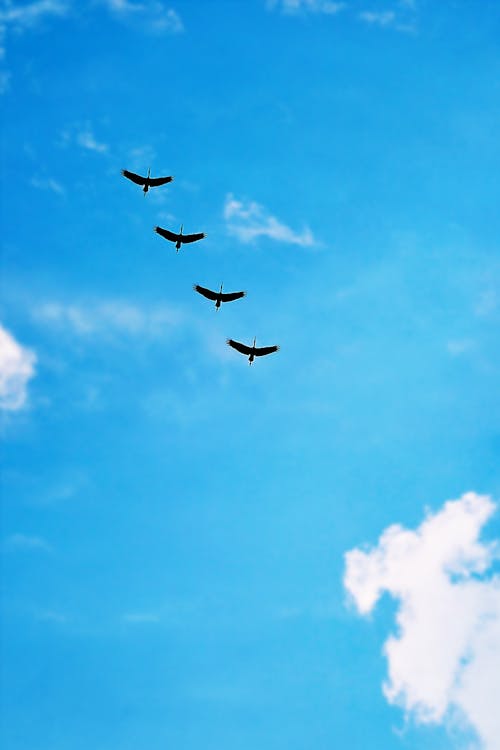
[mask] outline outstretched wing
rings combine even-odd
[[[143,186],[146,182],[145,178],[141,176],[127,170],[123,169],[121,172],[123,176],[129,179],[135,183],[136,184]]]
[[[149,180],[149,185],[152,187],[160,186],[167,183],[171,182],[174,179],[173,176],[167,176],[169,177],[165,177],[151,178]]]
[[[274,346],[255,348],[255,356],[262,356],[273,353],[279,350],[279,346],[276,345]]]
[[[176,234],[171,232],[170,231],[159,226],[156,226],[154,229],[156,233],[157,233],[164,238],[173,242],[175,242],[179,239],[179,235]]]
[[[223,293],[221,296],[221,301],[224,302],[228,302],[236,300],[241,298],[245,296],[246,292],[242,291],[242,292],[227,293]]]
[[[208,289],[198,285],[194,285],[193,289],[205,297],[213,301],[216,301],[217,297],[217,293]]]
[[[184,243],[190,243],[203,239],[206,235],[203,233],[197,233],[195,234],[181,235],[181,242]]]
[[[227,339],[227,344],[236,350],[243,354],[248,355],[251,353],[252,349],[244,344],[241,343],[231,339]]]

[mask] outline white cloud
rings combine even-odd
[[[395,22],[396,16],[395,11],[383,11],[375,12],[369,11],[359,12],[359,18],[366,23],[383,27],[391,25]]]
[[[31,351],[21,346],[6,329],[0,325],[0,408],[13,411],[21,409],[25,405],[27,397],[27,383],[35,374],[36,355]]]
[[[108,145],[97,141],[89,125],[87,125],[84,129],[77,133],[76,138],[77,143],[83,148],[99,153],[104,153],[108,151]]]
[[[396,525],[391,526],[384,531],[376,547],[368,550],[354,549],[346,554],[345,585],[360,613],[365,615],[371,612],[385,591],[398,601],[397,633],[389,636],[384,648],[388,663],[388,679],[382,688],[387,700],[402,707],[419,722],[457,724],[465,719],[476,732],[484,750],[500,750],[500,712],[496,709],[500,684],[500,576],[490,570],[498,557],[498,543],[479,542],[481,529],[494,513],[496,506],[489,497],[469,492],[456,501],[447,501],[441,510],[428,516],[415,532]]]
[[[104,302],[84,305],[70,305],[52,302],[41,305],[34,310],[34,316],[37,321],[70,331],[81,336],[124,334],[130,336],[138,336],[159,337],[163,335],[180,322],[181,317],[179,312],[164,305],[145,309],[130,303],[119,301],[108,301]]]
[[[19,533],[14,533],[5,540],[5,547],[13,549],[31,551],[36,551],[51,552],[53,547],[44,539],[40,537],[27,535]]]
[[[34,187],[38,189],[51,191],[59,195],[64,196],[66,192],[62,185],[53,178],[39,178],[35,177],[31,179],[30,184]]]
[[[6,2],[3,8],[0,8],[0,23],[6,26],[11,25],[18,28],[24,28],[32,26],[41,21],[48,16],[65,16],[69,9],[70,3],[66,0],[36,0],[30,3],[21,5],[16,3]]]
[[[300,234],[294,231],[275,217],[267,213],[263,207],[256,202],[250,201],[245,203],[234,198],[233,194],[227,194],[224,208],[224,216],[229,233],[237,237],[243,242],[248,243],[259,237],[267,237],[274,240],[302,246],[313,246],[315,241],[311,230],[306,226]]]
[[[132,0],[104,0],[104,3],[115,17],[123,21],[131,21],[135,25],[139,24],[144,30],[156,33],[170,33],[174,34],[183,32],[184,28],[183,23],[179,15],[174,9],[166,7],[163,3],[158,0],[145,0],[142,2],[132,2]]]
[[[331,0],[268,0],[268,8],[273,9],[277,7],[287,14],[294,14],[307,12],[310,13],[319,13],[333,15],[343,10],[346,6],[346,2],[334,2]]]

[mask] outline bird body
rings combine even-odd
[[[256,347],[256,338],[254,338],[252,348],[244,344],[231,339],[227,339],[227,344],[244,355],[248,356],[250,366],[257,356],[258,357],[273,353],[279,350],[279,346],[276,345],[267,347]]]
[[[191,243],[203,239],[206,235],[203,233],[199,233],[183,235],[182,231],[183,229],[183,224],[181,226],[179,235],[159,226],[155,226],[154,231],[164,238],[175,243],[176,250],[178,251],[183,243]]]
[[[143,186],[143,191],[145,196],[150,187],[160,186],[170,182],[174,179],[173,176],[153,178],[150,177],[150,169],[148,169],[148,173],[146,177],[143,177],[127,170],[123,169],[122,171],[122,175],[133,182],[138,185]]]
[[[247,292],[241,291],[243,292],[223,293],[222,290],[223,286],[222,283],[219,292],[212,291],[199,285],[194,285],[194,290],[203,296],[215,302],[216,311],[220,308],[222,303],[233,301],[241,298],[245,296]]]

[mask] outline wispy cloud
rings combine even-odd
[[[291,16],[320,15],[336,15],[342,11],[349,17],[374,27],[385,28],[391,28],[397,31],[406,32],[414,32],[416,28],[417,0],[387,0],[387,7],[382,10],[366,10],[356,11],[353,5],[342,1],[336,2],[332,0],[267,0],[267,9],[272,10],[279,10],[282,14]]]
[[[223,212],[228,232],[237,237],[241,242],[248,243],[260,237],[266,237],[281,242],[307,247],[315,245],[315,239],[310,229],[306,227],[300,232],[295,231],[265,210],[260,204],[252,201],[239,201],[231,194],[227,194]]]
[[[414,532],[395,524],[384,531],[375,549],[353,549],[346,554],[346,570],[344,583],[361,615],[371,612],[385,591],[399,602],[396,617],[397,633],[389,636],[384,648],[388,663],[388,679],[382,688],[387,700],[402,707],[422,723],[463,722],[464,718],[477,732],[485,750],[500,750],[500,715],[496,707],[500,684],[500,575],[492,573],[492,567],[498,557],[498,543],[481,542],[479,538],[482,528],[495,512],[496,506],[489,497],[469,492],[457,500],[447,502],[441,510],[428,516]]]
[[[7,26],[11,25],[18,28],[25,28],[33,26],[42,21],[44,18],[52,16],[63,16],[67,14],[72,4],[66,0],[36,0],[30,3],[24,4],[6,1],[0,11],[0,24]]]
[[[99,153],[106,153],[109,149],[108,145],[97,140],[91,128],[87,125],[85,128],[76,134],[76,141],[78,145],[85,149]]]
[[[145,0],[142,2],[134,2],[131,0],[104,0],[104,3],[112,14],[119,20],[126,22],[132,22],[136,27],[138,23],[143,30],[159,34],[164,33],[177,34],[184,31],[184,26],[180,16],[174,9],[166,7],[165,4],[157,0]]]
[[[66,192],[63,186],[59,182],[52,178],[43,178],[33,177],[30,182],[31,185],[37,189],[50,191],[61,196],[65,196]]]
[[[35,374],[36,355],[32,351],[21,346],[5,328],[0,325],[0,409],[15,411],[21,409],[27,402],[27,385],[29,381]]]
[[[376,12],[370,11],[363,11],[358,14],[359,19],[364,22],[370,24],[381,26],[383,27],[391,25],[395,22],[396,16],[395,11],[380,11]]]
[[[279,8],[284,14],[314,13],[318,13],[331,15],[335,15],[346,7],[346,2],[334,2],[331,0],[268,0],[267,4],[269,9]]]
[[[6,548],[14,550],[35,551],[50,552],[52,551],[52,547],[44,538],[36,536],[27,535],[20,533],[15,533],[6,538],[5,543]]]
[[[117,300],[95,303],[90,303],[86,305],[66,304],[57,302],[49,302],[36,307],[33,311],[33,315],[36,321],[61,329],[65,329],[80,336],[105,335],[117,335],[159,337],[163,335],[181,322],[182,316],[178,311],[165,305],[143,308],[137,305]]]

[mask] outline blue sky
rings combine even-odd
[[[446,501],[472,491],[494,499],[456,500],[467,524],[488,541],[500,536],[495,504],[500,494],[498,173],[500,7],[496,2],[261,0],[200,2],[20,0],[0,4],[2,106],[2,419],[3,461],[2,745],[12,750],[173,748],[375,748],[412,750],[463,747],[473,731],[450,710],[426,723],[407,696],[391,703],[381,690],[390,665],[382,648],[395,624],[398,585],[376,584],[390,593],[366,622],[358,618],[363,594],[346,580],[346,553],[376,541],[394,523],[426,535],[426,508],[450,530]],[[222,281],[226,290],[246,289],[249,296],[218,311],[191,290],[194,282],[217,289]],[[280,344],[281,351],[252,365],[225,344],[226,337],[250,342],[255,335],[259,344]],[[157,224],[176,230],[181,225],[208,237],[178,253],[151,230]],[[146,195],[120,176],[120,168],[175,176],[174,182]],[[470,571],[496,586],[499,572],[491,549],[475,568],[465,542],[462,551]],[[466,713],[482,748],[499,750],[500,735],[482,734],[482,724]]]

